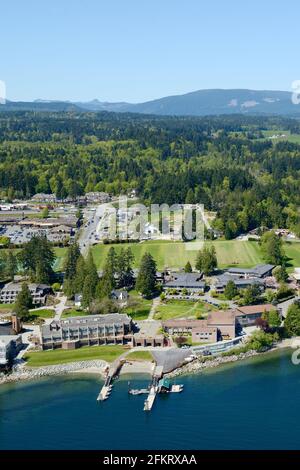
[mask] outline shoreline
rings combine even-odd
[[[81,361],[62,364],[52,365],[33,368],[29,368],[25,366],[18,366],[9,374],[0,377],[0,385],[3,384],[12,383],[27,380],[35,380],[43,377],[58,376],[73,373],[89,373],[98,374],[100,378],[104,379],[104,372],[108,365],[110,364],[105,361],[101,360],[93,360],[89,361]]]
[[[28,380],[35,380],[43,377],[58,376],[66,374],[83,374],[98,375],[100,379],[105,379],[105,370],[111,365],[107,362],[102,360],[91,360],[89,361],[82,361],[32,368],[21,365],[15,366],[13,370],[10,374],[0,376],[0,385],[10,383]],[[216,356],[209,360],[204,360],[203,362],[199,359],[183,364],[172,371],[164,374],[165,377],[172,378],[184,375],[191,375],[203,372],[205,370],[217,368],[227,364],[240,362],[253,357],[263,357],[282,349],[287,349],[291,347],[291,340],[284,340],[266,352],[258,352],[253,350],[238,354],[233,354],[229,356]],[[147,361],[134,361],[124,364],[119,375],[147,373],[151,375],[154,369],[154,363]]]

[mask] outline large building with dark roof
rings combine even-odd
[[[43,349],[52,349],[56,348],[73,349],[86,345],[90,346],[94,345],[109,344],[121,344],[132,343],[133,334],[132,327],[132,321],[130,317],[125,314],[113,313],[104,315],[92,315],[72,317],[58,320],[54,320],[49,324],[41,325],[41,344]]]
[[[166,289],[175,289],[181,291],[185,289],[191,292],[204,292],[205,288],[205,283],[202,279],[203,276],[202,273],[178,273],[172,272],[174,273],[170,273],[168,280],[164,283],[163,288]]]

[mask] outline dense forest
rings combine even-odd
[[[27,198],[38,192],[55,192],[60,199],[68,196],[75,197],[89,191],[105,191],[117,195],[136,188],[140,198],[147,203],[204,203],[207,210],[217,211],[216,228],[225,232],[226,238],[231,238],[242,232],[259,226],[276,227],[288,227],[300,234],[300,214],[298,210],[300,199],[300,145],[286,141],[275,144],[269,139],[264,139],[263,130],[283,129],[300,135],[300,121],[289,118],[239,115],[197,118],[193,117],[163,117],[132,114],[103,113],[39,113],[20,111],[18,112],[0,112],[0,195],[2,199]]]

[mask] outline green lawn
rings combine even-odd
[[[163,321],[176,318],[188,318],[186,317],[196,318],[205,317],[211,311],[217,310],[216,308],[202,301],[192,302],[194,301],[174,300],[169,300],[164,302],[163,302],[157,307],[154,318]]]
[[[300,267],[300,243],[298,242],[286,242],[288,243],[284,243],[284,248],[286,255],[288,259],[287,266],[289,272],[293,271],[295,266],[296,267]]]
[[[300,135],[296,134],[290,134],[292,133],[288,130],[280,130],[276,129],[278,130],[268,130],[263,132],[263,133],[265,137],[266,138],[274,143],[276,143],[282,141],[288,141],[293,143],[300,144]],[[270,137],[275,136],[273,135],[279,136],[278,138],[270,139]],[[285,135],[285,138],[280,136]]]
[[[56,349],[58,350],[31,352],[26,354],[23,358],[27,361],[27,365],[31,367],[36,367],[59,364],[87,360],[104,360],[108,362],[112,362],[123,353],[127,350],[123,347],[118,345],[104,345],[102,346],[84,347],[74,350],[68,350]]]
[[[86,311],[78,309],[72,308],[68,309],[66,309],[63,311],[62,318],[74,317],[79,316],[84,316],[88,314]]]
[[[150,351],[135,351],[126,356],[126,358],[130,361],[153,361],[153,357]]]
[[[0,314],[12,312],[14,308],[14,304],[0,304]]]
[[[56,257],[56,258],[53,269],[56,271],[59,271],[63,269],[63,265],[65,256],[66,256],[67,248],[63,248],[55,247],[54,250]]]
[[[35,318],[53,318],[55,314],[55,312],[53,309],[49,309],[45,308],[46,309],[30,310],[29,313],[30,317]]]
[[[129,305],[123,311],[123,313],[130,315],[132,319],[137,321],[139,320],[143,320],[147,319],[152,305],[152,300],[148,300],[141,297],[136,291],[133,290],[129,292]]]
[[[194,266],[197,255],[197,245],[193,251],[189,248],[193,245],[180,242],[158,241],[123,245],[104,245],[100,244],[93,247],[93,253],[97,268],[102,270],[108,250],[112,246],[118,251],[123,247],[131,246],[130,247],[135,257],[135,267],[139,266],[141,258],[145,252],[150,252],[156,261],[158,269],[162,269],[166,267],[173,269],[177,269],[183,267],[189,260]],[[257,242],[239,241],[232,240],[226,241],[205,242],[209,245],[213,244],[215,246],[220,267],[224,267],[238,265],[245,267],[250,267],[263,261],[260,248]],[[299,257],[300,255],[300,245],[299,247]]]
[[[118,251],[122,248],[130,246],[135,256],[135,267],[139,266],[141,258],[145,252],[151,253],[157,263],[158,270],[168,267],[172,269],[182,268],[188,260],[194,266],[197,255],[197,249],[190,250],[192,244],[188,244],[188,250],[186,244],[181,242],[157,241],[151,241],[149,242],[124,245],[104,245],[100,244],[93,247],[93,253],[98,269],[102,269],[109,248],[112,246]],[[213,244],[216,249],[219,267],[224,268],[231,266],[250,267],[260,263],[264,263],[264,261],[259,244],[254,241],[248,241],[231,240],[227,241],[223,241],[205,242],[208,246]],[[284,244],[284,248],[287,255],[291,259],[289,263],[290,267],[300,266],[300,242],[288,242]]]

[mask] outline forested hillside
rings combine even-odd
[[[116,195],[136,188],[141,199],[149,203],[204,203],[206,208],[218,212],[216,227],[225,231],[226,238],[231,238],[244,231],[262,225],[270,227],[287,226],[300,233],[300,216],[298,209],[300,198],[300,145],[286,141],[275,143],[264,137],[264,130],[284,129],[294,134],[300,134],[300,124],[298,120],[276,117],[225,116],[200,118],[182,117],[163,117],[129,114],[99,113],[61,113],[1,112],[0,117],[0,192],[2,198],[29,197],[38,192],[55,192],[58,197],[77,196],[91,190],[106,191]]]

